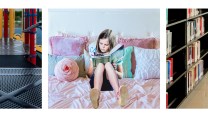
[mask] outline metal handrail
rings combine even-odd
[[[30,32],[30,30],[34,28],[38,28],[43,29],[38,26],[42,26],[42,22],[38,22],[38,23],[31,26],[26,29],[25,29],[22,31],[23,33]]]

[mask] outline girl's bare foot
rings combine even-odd
[[[100,91],[98,89],[92,88],[94,89],[91,89],[90,93],[90,97],[92,104],[93,108],[97,109],[99,105],[99,103]]]
[[[123,107],[124,106],[126,105],[128,97],[128,91],[126,86],[122,85],[119,89],[119,97],[118,101],[119,105]]]

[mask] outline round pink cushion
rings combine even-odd
[[[74,59],[65,58],[63,59],[56,64],[54,71],[56,78],[61,81],[70,81],[68,82],[75,80],[78,76],[79,72],[79,68],[76,62],[77,61],[72,60]]]

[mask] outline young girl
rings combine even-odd
[[[128,92],[126,86],[119,86],[118,78],[122,78],[122,74],[123,70],[122,65],[117,63],[112,63],[112,64],[109,62],[105,64],[99,63],[95,69],[94,71],[93,68],[93,64],[91,59],[90,64],[90,68],[88,74],[90,76],[90,83],[91,87],[90,96],[91,101],[94,108],[98,108],[99,104],[100,91],[110,91],[114,90],[116,94],[120,106],[125,106],[128,95]],[[102,31],[99,36],[97,41],[96,50],[96,54],[108,54],[110,51],[114,46],[115,41],[115,37],[112,34],[112,30],[108,29]]]

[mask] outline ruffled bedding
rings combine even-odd
[[[127,105],[123,107],[119,106],[114,92],[112,91],[105,91],[101,92],[99,107],[104,109],[111,108],[126,108],[130,109],[145,108],[160,108],[160,78],[156,79],[142,80],[125,78],[120,80],[119,81],[120,85],[122,85],[123,84],[127,86],[129,92],[129,96]],[[72,108],[70,109],[79,108],[79,109],[86,108],[93,108],[90,99],[89,94],[90,90],[89,79],[80,77],[75,80],[71,82],[63,81],[58,81],[55,76],[49,76],[49,86],[48,93],[49,91],[48,98],[48,104],[49,108]]]

